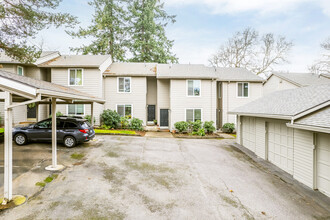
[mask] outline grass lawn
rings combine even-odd
[[[0,133],[4,133],[4,128],[0,128]]]
[[[98,129],[94,129],[95,133],[98,134],[133,134],[133,135],[137,133],[135,131],[125,130],[112,130]]]
[[[235,134],[230,134],[236,138],[238,136]]]

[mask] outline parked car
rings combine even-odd
[[[71,148],[77,144],[91,140],[96,136],[94,130],[87,120],[82,118],[61,116],[62,117],[57,117],[57,142],[62,143],[67,147]],[[17,145],[23,145],[29,142],[52,142],[52,119],[48,118],[37,123],[29,125],[25,127],[15,127],[13,130],[13,139]]]

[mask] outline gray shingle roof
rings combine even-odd
[[[0,77],[2,77],[13,80],[20,83],[24,84],[37,89],[41,89],[70,94],[79,96],[83,96],[92,100],[101,100],[100,98],[93,96],[90,95],[86,93],[64,86],[48,82],[47,81],[37,80],[29,77],[21,76],[6,71],[0,70]]]
[[[52,60],[48,62],[43,63],[38,66],[43,67],[98,67],[111,57],[110,55],[63,55],[59,57]]]
[[[173,79],[177,78],[185,78],[183,79],[190,78],[198,78],[213,79],[217,78],[214,68],[208,67],[204,65],[200,64],[158,64],[157,67],[157,78],[169,78]]]
[[[0,63],[8,63],[15,64],[19,64],[22,63],[6,55],[5,52],[0,52]],[[43,51],[40,56],[36,61],[37,64],[39,62],[37,61],[47,56],[54,54],[58,54],[60,52],[56,51]]]
[[[156,68],[157,64],[155,63],[112,63],[104,73],[104,75],[108,75],[109,76],[113,75],[120,76],[156,76]]]
[[[329,79],[320,78],[319,75],[311,73],[288,73],[278,72],[274,72],[269,78],[273,75],[280,77],[282,79],[292,83],[300,87],[314,85],[320,85],[328,83],[330,83],[330,79],[328,80]]]
[[[216,74],[218,77],[219,81],[240,81],[259,82],[263,82],[264,80],[264,79],[251,72],[244,68],[233,68],[219,67],[217,68],[216,69]]]
[[[268,115],[289,116],[293,116],[326,102],[330,100],[330,84],[326,84],[322,85],[317,85],[287,90],[277,91],[258,99],[238,108],[232,110],[229,112],[233,114],[248,115]]]
[[[330,106],[329,106],[304,117],[295,121],[295,124],[302,125],[313,126],[326,128],[330,128]]]

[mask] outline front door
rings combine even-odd
[[[160,127],[168,127],[168,109],[160,109]]]
[[[27,105],[27,118],[36,118],[36,105],[32,106]]]
[[[148,121],[154,121],[155,119],[155,105],[148,105]]]

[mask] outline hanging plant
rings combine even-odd
[[[33,108],[37,105],[34,103],[30,103],[32,104],[28,104],[28,108],[32,109]]]

